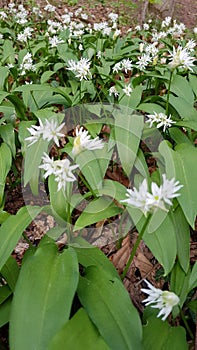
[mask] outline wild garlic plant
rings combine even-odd
[[[197,133],[197,116],[196,105],[197,93],[196,28],[189,32],[184,24],[168,17],[158,23],[150,19],[145,24],[130,27],[126,34],[122,34],[117,13],[108,13],[105,21],[99,22],[81,8],[72,11],[64,5],[60,14],[57,7],[47,1],[44,7],[10,3],[0,11],[0,174],[0,326],[10,323],[9,337],[10,349],[51,349],[74,348],[133,349],[158,349],[158,343],[167,348],[186,349],[188,344],[194,342],[193,335],[196,306],[194,298],[197,281],[196,263],[190,255],[190,243],[196,228],[197,191],[196,187],[197,157],[196,147]],[[122,282],[132,271],[142,240],[159,266],[162,275],[159,280],[151,274],[147,276],[142,275],[136,285],[147,297],[142,301],[143,309],[134,307]],[[115,242],[120,248],[125,236],[132,234],[134,229],[137,233],[137,238],[122,272],[118,273],[109,260],[94,244],[106,244]],[[43,214],[53,218],[54,227],[49,227],[38,245],[25,235],[25,228]],[[6,195],[19,181],[21,185],[25,204],[14,215],[6,210]],[[21,267],[17,263],[12,254],[21,236],[26,237],[25,248],[27,252]]]

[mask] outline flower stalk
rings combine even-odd
[[[139,234],[137,239],[131,252],[131,254],[123,272],[121,276],[121,278],[123,281],[125,277],[131,264],[136,253],[138,247],[141,241],[146,229],[151,218],[152,214],[150,213],[147,217],[145,222]]]

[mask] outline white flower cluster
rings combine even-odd
[[[159,317],[163,315],[162,319],[164,322],[171,312],[174,306],[178,305],[180,301],[179,297],[174,293],[172,292],[167,291],[163,291],[160,289],[156,288],[153,286],[146,280],[145,281],[146,283],[149,288],[149,289],[143,288],[140,290],[149,296],[144,300],[143,301],[145,304],[145,306],[151,305],[152,308],[156,308],[160,309],[159,313],[158,313],[157,317]]]
[[[23,32],[18,34],[17,37],[18,40],[22,42],[26,42],[29,40],[27,39],[31,39],[33,30],[31,27],[26,27]]]
[[[45,119],[44,125],[40,118],[39,120],[39,124],[41,125],[33,125],[29,128],[26,129],[30,132],[31,136],[26,138],[25,140],[31,143],[27,146],[29,146],[33,145],[35,143],[41,138],[48,141],[49,142],[53,140],[58,147],[59,147],[59,138],[65,136],[64,134],[60,132],[63,127],[66,123],[63,123],[58,126],[57,121],[55,120],[49,120]]]
[[[112,70],[113,70],[113,73],[117,73],[121,71],[124,71],[127,75],[128,71],[131,71],[132,69],[132,60],[128,59],[123,59],[123,60],[115,64]]]
[[[126,195],[129,199],[121,200],[121,202],[125,202],[128,204],[141,210],[146,217],[148,212],[152,212],[156,209],[159,208],[163,210],[168,211],[168,207],[167,209],[165,205],[170,206],[172,205],[172,199],[176,197],[180,196],[180,194],[176,192],[178,191],[184,186],[179,184],[179,181],[175,181],[175,179],[168,180],[165,174],[162,175],[163,181],[162,186],[158,186],[155,182],[152,182],[151,187],[151,194],[148,190],[148,186],[147,181],[145,178],[139,187],[139,191],[135,187],[132,189],[127,189]]]
[[[172,124],[177,123],[171,119],[171,116],[168,116],[163,113],[159,113],[153,112],[155,113],[151,115],[147,115],[148,119],[146,122],[146,123],[150,123],[150,127],[152,127],[155,122],[157,124],[157,128],[163,127],[163,131],[165,132],[167,128],[172,126]]]
[[[33,63],[33,61],[31,53],[28,52],[24,57],[22,63],[21,63],[19,68],[21,71],[21,75],[25,75],[27,71],[36,71],[36,67]]]
[[[60,44],[64,43],[64,40],[59,39],[55,34],[53,37],[49,37],[49,43],[52,48],[56,47]]]
[[[173,47],[173,52],[170,52],[171,60],[171,61],[169,64],[170,68],[173,69],[177,68],[178,67],[191,70],[192,71],[194,70],[190,67],[194,66],[193,62],[195,61],[195,57],[190,56],[191,50],[193,50],[195,46],[193,40],[192,42],[190,41],[188,45],[183,48],[181,47],[183,46],[178,46],[178,48]]]
[[[69,60],[68,63],[69,67],[67,69],[72,71],[73,73],[74,71],[75,76],[80,79],[81,82],[83,79],[87,80],[92,78],[92,75],[90,71],[90,66],[91,62],[86,58],[81,58],[80,61],[77,62],[73,60]]]
[[[104,147],[104,143],[97,137],[93,139],[91,139],[91,137],[88,133],[88,131],[83,129],[83,127],[79,128],[81,129],[76,128],[76,136],[74,140],[74,143],[72,151],[73,155],[75,155],[75,156],[85,149],[90,150],[102,149]]]
[[[72,172],[74,170],[79,167],[77,166],[79,165],[70,165],[70,163],[69,159],[55,160],[54,159],[49,157],[45,152],[42,158],[43,164],[39,166],[39,168],[44,170],[45,171],[44,178],[46,178],[51,175],[53,174],[55,176],[55,180],[58,184],[58,191],[62,190],[61,189],[65,190],[67,182],[74,182],[76,179]]]

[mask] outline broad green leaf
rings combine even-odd
[[[186,120],[195,120],[197,117],[197,112],[195,108],[186,100],[182,97],[176,97],[172,95],[170,95],[170,100],[169,98],[170,103],[172,106],[178,113],[180,117],[185,119]]]
[[[12,291],[14,291],[17,280],[19,273],[19,267],[15,259],[11,256],[10,256],[6,262],[1,270],[1,274],[6,281]]]
[[[74,295],[78,284],[78,264],[76,255],[73,249],[69,248],[60,253],[58,252],[56,244],[48,238],[45,238],[40,245],[34,255],[29,257],[23,265],[17,283],[14,295],[10,321],[10,345],[12,349],[19,350],[35,349],[39,350],[48,349],[50,341],[53,337],[63,326],[68,320],[70,316],[70,312]]]
[[[192,269],[189,281],[189,290],[191,290],[197,287],[197,263],[196,261]]]
[[[127,176],[130,176],[131,171],[133,167],[137,154],[144,124],[144,119],[142,115],[134,115],[130,114],[129,110],[126,109],[121,111],[114,111],[115,121],[115,139],[117,146],[118,152],[122,166]]]
[[[101,197],[99,198],[94,200],[88,204],[79,217],[76,222],[74,228],[75,231],[83,228],[90,225],[105,219],[107,219],[118,214],[122,212],[122,209],[116,205],[115,204],[109,197]]]
[[[168,214],[156,230],[155,232],[149,233],[147,229],[143,237],[144,241],[155,257],[163,267],[165,271],[165,275],[166,275],[172,270],[175,260],[177,252],[177,246],[176,239],[175,228],[170,218]]]
[[[110,349],[104,341],[96,328],[89,318],[85,310],[82,308],[77,311],[77,312],[71,319],[70,321],[66,323],[64,327],[58,332],[52,340],[48,350],[54,350],[67,348],[65,349],[69,350],[78,350],[76,349],[85,350],[89,349],[100,350],[108,350]]]
[[[153,114],[154,112],[159,113],[165,113],[165,109],[161,106],[157,104],[153,103],[150,103],[146,102],[148,103],[142,103],[137,107],[137,111],[138,110],[145,112],[149,114]]]
[[[5,125],[1,125],[0,128],[0,134],[4,142],[9,146],[12,153],[12,155],[14,158],[16,153],[15,136],[14,129],[13,125],[9,124]]]
[[[12,290],[10,289],[8,285],[1,285],[0,288],[0,304],[4,304],[2,303],[5,302],[6,298],[7,300],[8,298],[12,293]]]
[[[178,96],[182,98],[192,105],[193,105],[194,101],[194,95],[190,84],[186,78],[177,74],[176,73],[173,77],[170,88],[170,91]],[[167,87],[169,86],[166,83]]]
[[[120,105],[124,105],[122,106],[127,107],[131,108],[136,109],[139,104],[141,100],[143,89],[143,87],[139,85],[134,88],[135,89],[131,92],[130,96],[125,95],[121,98]]]
[[[4,196],[4,192],[6,177],[8,173],[10,170],[12,162],[12,157],[11,152],[9,147],[6,143],[2,143],[2,144],[0,147],[0,208],[2,204]]]
[[[174,225],[176,237],[177,245],[177,252],[178,260],[183,270],[187,273],[189,267],[190,261],[190,228],[188,223],[186,219],[180,206],[178,206],[171,214],[171,218]]]
[[[6,221],[4,221],[0,228],[0,271],[4,265],[5,264],[16,245],[26,227],[30,224],[33,219],[40,213],[42,209],[41,207],[36,207],[27,206],[20,208],[16,215],[10,216],[8,217]]]
[[[3,49],[3,53],[2,62],[11,64],[15,64],[15,51],[13,47],[13,41],[6,39],[8,40],[4,40]]]
[[[165,160],[166,170],[166,174],[169,179],[173,177],[180,182],[183,186],[179,191],[180,195],[177,199],[189,224],[194,228],[194,224],[197,212],[197,188],[196,184],[197,162],[197,150],[194,146],[184,143],[176,146],[174,151],[168,146],[166,142],[162,142],[159,147],[159,150]]]
[[[192,144],[192,142],[179,128],[175,127],[171,127],[170,129],[169,127],[169,133],[171,137],[176,143],[176,144],[183,143],[187,143]],[[196,130],[197,128],[197,122],[195,122],[196,126]],[[190,123],[188,120],[187,123]]]
[[[187,297],[189,290],[189,283],[190,273],[190,269],[185,273],[178,262],[176,262],[172,270],[170,278],[170,289],[176,294],[177,294],[180,299],[180,303],[179,304],[182,309],[182,307]],[[176,305],[173,309],[173,316],[176,317],[179,313],[179,307],[177,306]]]
[[[113,277],[119,278],[117,271],[114,266],[106,256],[99,248],[95,247],[93,247],[90,243],[88,247],[86,247],[82,246],[80,241],[78,240],[73,242],[77,242],[80,246],[78,247],[76,243],[73,244],[73,247],[77,254],[78,260],[81,265],[85,267],[91,266],[92,265],[99,266],[101,267]],[[89,243],[85,242],[86,246]]]
[[[102,186],[104,177],[112,155],[112,150],[110,151],[107,150],[107,145],[104,145],[103,149],[93,150],[94,151],[85,150],[79,153],[76,157],[76,164],[78,164],[81,171],[86,180],[91,188],[91,189],[96,190],[101,188]]]
[[[91,319],[98,329],[99,332],[105,341],[112,350],[141,349],[142,331],[141,322],[137,311],[132,304],[131,300],[122,282],[118,279],[113,277],[108,273],[106,273],[104,269],[97,266],[91,266],[86,269],[85,276],[80,278],[78,289],[78,295],[81,303]]]
[[[196,74],[189,74],[189,82],[192,88],[195,95],[197,96],[197,78]]]
[[[50,175],[48,181],[49,191],[50,195],[50,199],[52,211],[55,217],[60,224],[64,224],[66,223],[69,216],[68,210],[69,212],[70,210],[70,198],[67,198],[66,194],[66,190],[65,193],[63,189],[62,188],[59,192],[58,189],[58,185],[56,180],[55,182],[55,178],[54,175]],[[72,192],[72,184],[68,183],[67,184],[67,191],[69,186]]]
[[[43,155],[43,153],[47,151],[48,145],[48,141],[41,138],[37,141],[37,142],[30,146],[29,147],[27,141],[25,144],[25,152],[24,171],[24,175],[23,173],[24,179],[24,186],[25,186],[29,183],[30,183],[33,194],[36,195],[38,194],[38,183],[40,171],[39,166],[41,163],[41,159]]]
[[[12,303],[12,297],[9,297],[4,303],[0,305],[0,327],[1,327],[8,323],[10,318],[10,314]]]
[[[125,198],[126,188],[120,183],[119,182],[107,179],[104,179],[103,183],[103,187],[100,189],[99,189],[98,193],[99,195],[103,195],[108,196],[117,200],[118,201],[119,201]]]
[[[0,89],[3,90],[4,90],[4,85],[7,78],[9,74],[9,68],[4,66],[0,66]]]
[[[50,70],[46,71],[41,75],[40,82],[42,84],[47,82],[55,72]]]
[[[170,327],[168,323],[161,320],[153,316],[147,319],[147,324],[143,326],[143,345],[144,350],[161,350],[159,349],[166,350],[187,350],[188,348],[185,329],[182,327]]]

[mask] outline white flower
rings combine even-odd
[[[114,74],[115,73],[119,73],[117,72],[122,70],[122,66],[121,62],[119,62],[115,64],[112,70]]]
[[[128,96],[130,96],[132,91],[133,91],[133,90],[130,85],[129,83],[127,86],[126,85],[124,89],[123,87],[123,92]]]
[[[143,25],[143,29],[145,30],[149,30],[149,24],[145,23]]]
[[[132,68],[132,63],[131,65],[132,61],[133,60],[127,59],[123,59],[121,63],[122,67],[122,71],[123,69],[127,75],[128,70],[130,70],[131,72]]]
[[[121,30],[117,29],[116,29],[113,35],[113,38],[114,40],[121,34]]]
[[[25,75],[26,73],[26,71],[34,71],[36,70],[36,66],[33,63],[33,61],[31,53],[27,52],[27,53],[24,57],[22,63],[21,63],[19,68],[21,71],[21,75]]]
[[[64,40],[59,39],[57,36],[54,36],[52,37],[49,38],[49,43],[53,49],[53,47],[56,47],[58,46],[58,44],[64,43]]]
[[[170,25],[172,19],[169,15],[168,17],[164,17],[166,18],[162,21],[161,26],[162,28],[167,27]]]
[[[45,171],[44,178],[46,178],[51,175],[53,174],[55,177],[55,181],[58,182],[58,191],[59,191],[63,188],[65,191],[67,182],[74,182],[76,179],[72,171],[79,167],[77,166],[79,165],[70,165],[70,161],[67,159],[59,160],[55,160],[54,162],[54,159],[49,157],[45,152],[42,158],[43,164],[39,166],[39,168],[44,170]]]
[[[148,180],[144,179],[138,190],[134,187],[133,189],[127,189],[126,195],[129,199],[121,200],[121,202],[125,202],[132,206],[137,208],[141,210],[146,217],[148,212],[152,213],[159,208],[167,212],[172,204],[172,199],[181,195],[176,192],[184,186],[179,184],[179,181],[175,181],[175,179],[168,180],[165,175],[166,174],[162,175],[163,179],[163,183],[159,186],[154,182],[151,183],[151,192],[148,192],[148,186],[147,181]],[[168,206],[166,208],[165,202]]]
[[[148,187],[146,179],[144,179],[142,183],[139,187],[139,190],[137,190],[134,186],[133,190],[131,189],[127,189],[127,191],[126,196],[129,198],[121,201],[122,202],[128,203],[128,204],[141,210],[144,214],[146,216],[150,209],[150,207],[147,201],[148,189]]]
[[[74,72],[76,77],[79,78],[81,82],[83,79],[87,80],[92,78],[92,76],[90,70],[90,64],[89,59],[85,58],[81,58],[80,61],[77,62],[73,60],[69,60],[68,63],[69,67],[67,69],[72,71]]]
[[[193,30],[194,34],[197,34],[197,27],[194,27]]]
[[[157,128],[159,128],[163,126],[163,131],[165,132],[167,127],[171,127],[173,125],[171,124],[177,123],[171,119],[171,116],[168,116],[163,113],[157,113],[155,111],[153,115],[147,115],[148,119],[146,122],[146,123],[150,123],[150,127],[152,127],[155,122],[157,124]]]
[[[141,31],[141,26],[139,25],[138,24],[135,28],[136,31]]]
[[[28,145],[28,147],[37,142],[40,138],[41,136],[45,141],[46,139],[49,143],[52,139],[59,148],[59,142],[58,138],[62,137],[65,135],[64,134],[60,132],[60,131],[65,124],[66,123],[62,123],[59,127],[56,120],[49,120],[45,119],[45,124],[42,123],[41,119],[39,119],[39,126],[35,125],[33,125],[29,128],[26,129],[30,132],[30,133],[32,136],[25,138],[27,139],[24,140],[32,142]]]
[[[187,48],[187,50],[191,52],[194,51],[195,45],[196,47],[196,42],[195,41],[191,39],[192,40],[188,40],[187,45],[186,43],[185,48]]]
[[[102,149],[104,146],[104,144],[102,140],[101,140],[97,137],[93,139],[91,139],[91,137],[88,133],[88,131],[84,130],[82,126],[80,129],[76,128],[76,137],[74,138],[74,142],[72,151],[73,155],[77,155],[78,154],[85,149],[90,150]]]
[[[180,301],[179,297],[174,293],[172,292],[167,291],[163,291],[160,289],[156,288],[150,283],[146,280],[144,280],[149,288],[150,289],[145,289],[143,288],[140,290],[149,296],[144,300],[145,306],[151,305],[152,308],[156,308],[160,309],[159,313],[158,313],[157,317],[159,317],[163,315],[162,319],[164,322],[171,312],[174,306],[178,305]]]
[[[169,64],[170,68],[174,69],[177,67],[178,67],[191,70],[192,71],[194,70],[190,67],[194,66],[193,62],[195,61],[195,58],[189,55],[191,54],[188,51],[187,47],[183,48],[180,46],[178,46],[178,48],[173,47],[173,53],[169,53],[171,54],[171,61]]]
[[[44,8],[45,11],[50,12],[55,12],[56,8],[56,7],[48,3]]]
[[[141,70],[145,69],[150,62],[151,62],[151,58],[149,54],[144,54],[140,57],[138,57],[138,59],[137,63],[136,63],[139,69]]]
[[[170,180],[167,179],[165,174],[162,175],[163,179],[163,183],[161,187],[162,189],[162,193],[163,201],[168,204],[171,205],[172,205],[172,203],[171,199],[175,198],[176,197],[180,196],[180,193],[175,193],[178,191],[184,186],[182,185],[181,184],[180,186],[179,181],[175,181],[175,179],[173,178]]]
[[[109,19],[113,22],[116,22],[118,18],[118,14],[114,13],[109,13],[108,15]]]
[[[119,96],[119,92],[117,90],[115,86],[112,86],[109,90],[109,96],[110,96],[114,95],[115,97]]]

